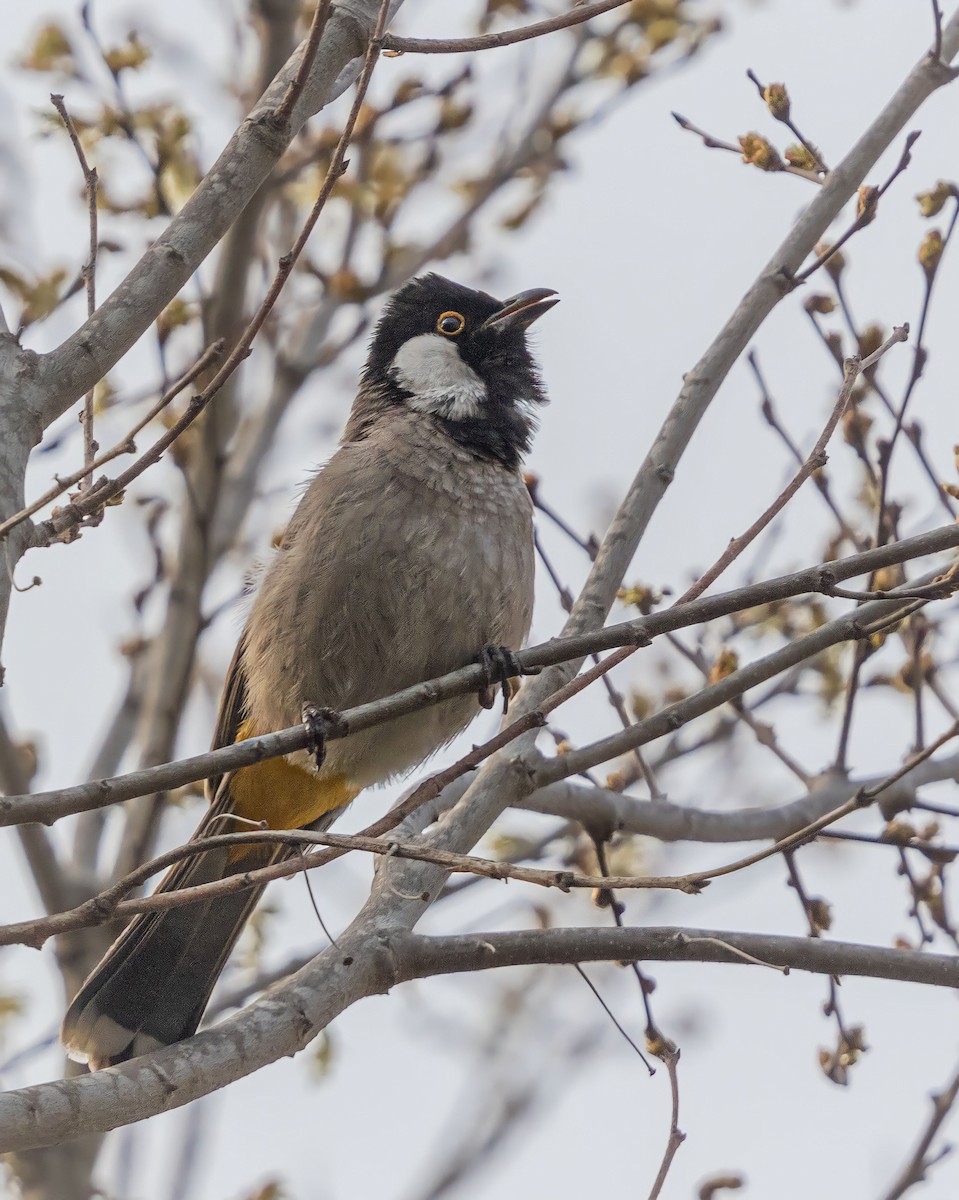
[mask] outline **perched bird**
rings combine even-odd
[[[430,273],[408,283],[391,298],[375,330],[359,389],[338,450],[304,493],[258,591],[228,672],[214,735],[213,748],[296,724],[312,709],[344,710],[487,657],[491,647],[518,648],[530,629],[533,575],[532,505],[519,469],[534,428],[533,411],[546,397],[526,342],[526,329],[559,300],[550,289],[533,289],[503,302]],[[260,887],[136,917],[82,986],[63,1021],[62,1040],[70,1053],[97,1069],[187,1037],[196,1030],[216,980],[259,896]],[[325,828],[366,786],[386,781],[420,763],[460,732],[477,712],[478,698],[469,694],[330,743],[320,768],[307,751],[241,768],[206,783],[211,806],[193,837],[248,830],[254,822],[272,829]],[[266,864],[283,854],[275,845],[263,844],[203,851],[177,864],[159,885],[160,892],[199,885]]]

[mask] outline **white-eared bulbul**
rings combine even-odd
[[[295,725],[307,708],[349,709],[476,661],[490,647],[519,648],[530,628],[533,578],[532,505],[519,469],[545,392],[525,340],[528,326],[558,301],[548,288],[526,291],[504,302],[431,274],[409,282],[391,298],[377,326],[356,398],[339,447],[305,492],[260,586],[229,669],[215,731],[213,747]],[[182,1039],[195,1032],[220,971],[261,893],[260,887],[136,917],[80,989],[63,1021],[62,1038],[70,1053],[96,1069]],[[326,828],[363,788],[392,778],[422,762],[461,731],[478,711],[472,695],[456,698],[330,743],[319,769],[307,750],[240,769],[207,781],[211,805],[194,836],[249,830],[255,822],[272,829]],[[199,885],[269,863],[284,852],[263,844],[203,851],[173,867],[159,886],[160,892]]]

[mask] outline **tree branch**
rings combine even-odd
[[[186,1041],[95,1073],[0,1093],[0,1152],[49,1145],[87,1133],[117,1128],[184,1105],[305,1046],[342,1011],[365,996],[384,993],[399,982],[437,975],[519,965],[604,961],[711,962],[738,965],[763,964],[827,975],[853,975],[959,989],[959,958],[816,939],[680,928],[579,928],[486,933],[430,938],[400,930],[378,930],[361,917],[338,941],[278,988],[258,998],[247,1008]]]
[[[580,823],[589,833],[608,838],[614,832],[652,837],[664,842],[690,841],[709,844],[781,839],[802,829],[845,803],[863,789],[874,788],[888,777],[879,775],[849,779],[826,775],[816,779],[807,793],[782,804],[712,810],[683,805],[664,799],[654,803],[606,788],[594,787],[568,779],[549,784],[516,802],[517,808]],[[886,819],[913,806],[918,788],[937,782],[959,780],[959,753],[910,765],[902,780],[884,790],[881,808]],[[434,820],[462,797],[470,783],[469,777],[448,785],[434,802]],[[410,836],[403,824],[396,830],[396,836]]]
[[[837,580],[855,577],[883,565],[889,565],[959,546],[959,526],[949,525],[922,535],[762,583],[751,585],[589,633],[557,638],[519,652],[517,657],[522,668],[547,667],[624,644],[642,644],[663,633],[713,619],[760,604],[809,592],[828,591]],[[305,748],[312,736],[300,725],[182,760],[50,792],[0,797],[0,827],[29,821],[47,824],[69,815],[202,780],[209,776]],[[341,714],[344,725],[329,731],[330,740],[369,728],[385,721],[479,689],[484,679],[480,666],[474,664]]]
[[[587,876],[565,869],[541,870],[404,843],[455,805],[469,786],[469,777],[447,785],[439,796],[426,796],[427,809],[419,809],[402,823],[390,825],[416,797],[417,789],[372,827],[353,835],[299,831],[269,831],[218,835],[177,847],[131,872],[108,889],[74,907],[49,916],[0,927],[0,945],[23,944],[39,948],[49,937],[145,912],[165,910],[319,868],[352,849],[388,857],[410,858],[497,880],[513,880],[566,891],[576,888],[673,889],[696,895],[716,872],[706,871],[680,876]],[[614,832],[638,834],[670,842],[724,843],[773,839],[776,843],[810,827],[858,796],[882,795],[881,811],[887,819],[913,805],[918,786],[959,778],[959,753],[938,759],[926,757],[899,770],[892,781],[888,775],[851,780],[826,777],[804,796],[779,806],[720,811],[700,810],[661,800],[654,804],[609,790],[559,780],[522,799],[515,807],[577,822],[596,836],[606,840]],[[183,858],[218,846],[270,841],[297,846],[312,845],[330,848],[330,852],[287,860],[212,883],[125,901],[123,897],[155,874]]]
[[[501,47],[540,37],[559,30],[580,24],[604,13],[623,6],[629,0],[598,0],[598,2],[579,6],[559,15],[525,26],[510,30],[457,39],[422,39],[388,35],[384,40],[384,49],[397,53],[447,54],[479,51]]]
[[[797,271],[876,161],[925,100],[955,76],[949,67],[924,55],[868,129],[829,176],[694,369],[684,374],[683,386],[609,528],[585,584],[563,631],[574,636],[603,623],[630,563],[692,437],[726,375],[766,317],[793,287]],[[538,764],[531,733],[486,763],[464,800],[433,839],[435,844],[454,851],[467,852],[507,806],[533,790],[533,774]],[[513,705],[515,716],[534,709],[576,673],[582,661],[572,658],[525,682]],[[393,876],[395,891],[411,896],[440,894],[444,880],[438,868],[420,864],[404,864],[402,870],[381,872]],[[950,61],[959,50],[959,9],[943,29],[942,57]],[[378,914],[393,925],[418,920],[423,910],[411,902]]]
[[[49,938],[143,913],[164,911],[251,888],[278,878],[287,878],[327,864],[335,855],[304,854],[204,884],[155,893],[145,898],[121,899],[152,876],[179,861],[221,847],[274,844],[302,850],[306,846],[328,847],[341,852],[358,851],[391,858],[407,858],[432,863],[448,870],[501,881],[515,881],[568,892],[574,889],[673,890],[697,895],[709,882],[696,876],[592,876],[564,868],[538,869],[493,859],[458,854],[380,837],[313,832],[308,830],[263,830],[250,832],[213,835],[184,843],[130,872],[111,887],[73,908],[46,917],[0,926],[0,946],[21,944],[39,949]]]
[[[84,179],[88,211],[89,237],[89,257],[81,272],[85,284],[88,318],[93,316],[96,309],[96,272],[99,242],[97,197],[98,189],[98,174],[95,168],[90,168],[76,127],[66,108],[63,95],[52,94],[50,98],[66,128],[79,162]],[[94,393],[92,387],[86,394],[81,419],[83,431],[84,461],[87,471],[82,484],[83,490],[92,486],[92,474],[97,447],[93,435],[94,413]]]
[[[287,119],[276,120],[276,111],[294,80],[307,46],[302,43],[234,135],[218,159],[181,210],[121,284],[93,315],[60,348],[33,359],[26,399],[46,427],[103,376],[141,336],[224,235],[269,174],[305,121],[346,89],[356,76],[352,67],[363,54],[374,30],[380,6],[375,0],[337,0],[329,17],[310,72]],[[403,0],[393,0],[391,10],[394,14]]]
[[[186,410],[170,429],[135,463],[114,480],[106,480],[37,529],[34,545],[46,544],[97,513],[173,444],[200,415],[250,353],[252,345],[280,295],[336,184],[346,170],[345,155],[363,104],[380,48],[390,0],[381,0],[378,19],[366,51],[352,106],[337,143],[316,200],[290,250],[282,256],[268,292],[224,361],[208,384],[192,398]],[[325,19],[319,20],[323,10],[318,8],[306,50],[315,53],[314,39],[318,28],[325,27]],[[302,91],[301,70],[284,98],[281,108],[288,109],[292,96]],[[279,108],[274,119],[281,120]]]
[[[57,477],[57,483],[39,498],[0,523],[0,539],[4,538],[13,528],[27,519],[75,485],[85,476],[123,454],[136,452],[134,438],[163,411],[173,399],[216,361],[222,352],[224,345],[220,342],[208,347],[188,370],[166,390],[156,402],[122,439],[78,470],[65,477]],[[133,476],[123,475],[127,481],[141,473],[149,463],[158,460],[164,449],[174,440],[169,431],[138,461],[142,464]],[[125,485],[121,482],[110,495],[116,495]],[[78,524],[84,513],[79,512],[73,524]]]
[[[18,832],[20,845],[38,893],[47,912],[55,912],[75,902],[76,898],[66,881],[51,838],[45,830],[33,824],[26,824]],[[31,782],[20,747],[14,743],[9,734],[6,723],[0,714],[0,788],[25,792]]]
[[[856,356],[846,359],[843,364],[843,382],[830,415],[816,443],[791,480],[775,499],[744,533],[732,539],[717,560],[682,597],[681,601],[695,598],[707,589],[782,510],[812,474],[828,462],[827,448],[836,427],[846,411],[855,386],[861,374],[874,364],[894,345],[908,340],[909,324],[894,327],[893,332],[876,351],[863,360]]]
[[[889,599],[874,600],[761,658],[727,675],[719,681],[627,728],[589,745],[540,762],[533,771],[533,781],[541,785],[579,773],[676,730],[691,720],[743,695],[748,690],[840,643],[868,638],[877,622],[896,621],[911,613],[921,601],[908,598],[915,585],[903,589],[905,596],[895,600],[897,589],[891,590]],[[950,580],[945,586],[950,595],[958,585]]]
[[[567,929],[559,928],[430,937],[409,933],[393,934],[389,939],[398,981],[507,966],[578,963],[592,961],[627,961],[708,962],[738,965],[760,965],[830,975],[851,975],[959,989],[959,957],[797,937],[668,927],[600,927]]]
[[[94,1075],[23,1090],[0,1098],[0,1128],[5,1128],[4,1146],[41,1145],[88,1130],[110,1128],[180,1105],[304,1047],[332,1018],[362,996],[384,991],[401,978],[413,978],[409,957],[423,941],[408,933],[441,888],[446,875],[441,867],[404,864],[402,870],[383,869],[378,875],[370,903],[337,943],[277,990],[218,1027],[178,1045]],[[687,381],[614,521],[565,634],[588,634],[604,621],[621,580],[679,460],[724,376],[763,319],[788,289],[791,278],[870,167],[922,101],[951,76],[943,65],[923,60],[857,146],[835,170]],[[772,939],[699,931],[629,930],[606,930],[539,931],[533,936],[570,935],[566,953],[580,959],[598,955],[594,935],[608,940],[609,959],[694,958],[703,961],[743,962],[743,953],[763,961],[832,973],[861,971],[883,978],[906,978],[953,987],[959,985],[956,959],[798,939]],[[466,803],[446,822],[435,845],[455,851],[468,849],[512,798],[531,787],[527,734],[514,751],[487,764]],[[553,668],[524,686],[516,712],[532,711],[579,669],[567,639]],[[515,961],[553,961],[561,948],[553,937],[547,959],[541,945],[511,948]],[[951,58],[959,45],[959,13],[943,29],[942,56]],[[488,942],[498,963],[508,956],[510,935],[494,934]],[[479,938],[473,938],[472,968],[488,965]],[[456,946],[444,943],[446,965],[431,963],[430,969],[447,970]],[[83,373],[74,366],[73,383]]]
[[[932,1143],[944,1122],[950,1114],[959,1096],[959,1073],[955,1073],[952,1080],[942,1092],[931,1096],[933,1110],[914,1153],[893,1185],[884,1195],[883,1200],[898,1200],[915,1184],[925,1181],[928,1169],[950,1151],[951,1147],[945,1147],[937,1155],[930,1157],[929,1153]]]

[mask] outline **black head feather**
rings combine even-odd
[[[504,310],[504,304],[487,293],[471,289],[432,273],[411,280],[394,294],[385,308],[374,333],[362,379],[361,394],[392,405],[408,405],[422,412],[449,436],[482,457],[495,459],[514,469],[529,448],[535,425],[532,409],[547,401],[540,375],[527,346],[526,326],[554,300],[542,301],[534,314],[532,307],[526,320],[487,321]],[[440,349],[457,356],[481,383],[482,401],[466,411],[457,410],[455,418],[449,414],[452,403],[429,411],[395,366],[398,354],[411,339],[424,337],[453,344]],[[460,314],[464,325],[457,335],[445,339],[436,326],[443,314]]]

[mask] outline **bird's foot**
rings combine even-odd
[[[309,749],[313,757],[315,770],[320,770],[326,757],[326,746],[329,735],[332,731],[342,734],[346,732],[347,724],[339,712],[327,707],[319,707],[310,702],[304,702],[301,711],[302,721],[310,737]]]
[[[526,675],[539,674],[540,668],[524,668],[517,657],[516,653],[504,646],[488,644],[481,650],[478,661],[483,672],[484,682],[478,694],[479,702],[483,708],[490,709],[494,706],[497,684],[501,688],[503,699],[503,710],[506,714],[512,694],[511,680]]]

